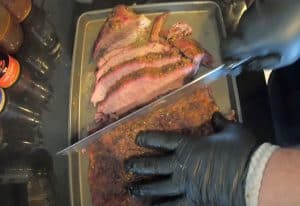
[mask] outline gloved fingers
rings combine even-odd
[[[174,196],[178,195],[182,193],[183,189],[181,185],[175,184],[169,179],[167,180],[159,181],[151,183],[138,185],[134,185],[129,188],[129,191],[131,195],[135,196],[139,196],[143,197],[148,196],[152,197],[155,196],[159,197],[168,196]]]
[[[234,35],[222,41],[221,49],[224,60],[228,59],[239,60],[246,57],[258,55],[258,52],[264,47],[265,41],[263,40],[264,36],[262,30],[257,28],[261,28],[265,29],[265,25],[264,22],[256,20],[262,15],[260,10],[257,6],[253,5],[243,14],[240,20],[237,28]],[[253,26],[258,31],[253,32]],[[253,33],[257,34],[259,37],[255,37]],[[262,39],[262,41],[259,40]]]
[[[125,166],[126,170],[135,174],[144,175],[168,175],[172,173],[172,158],[169,156],[165,157],[144,157],[132,158],[126,161]]]
[[[195,206],[189,203],[188,202],[186,199],[182,198],[180,198],[170,201],[158,203],[155,203],[154,206]]]
[[[264,49],[265,42],[255,42],[248,40],[245,39],[246,37],[237,36],[239,37],[234,36],[236,37],[230,37],[227,39],[223,40],[221,47],[221,49],[223,60],[240,60],[244,58],[250,57],[254,57],[261,54],[262,52],[267,54],[268,52],[265,47]]]
[[[179,134],[167,132],[161,132],[157,131],[155,132],[144,132],[138,135],[137,139],[136,140],[136,144],[148,148],[161,149],[169,151],[172,151],[176,149],[180,143],[182,139],[181,135]]]
[[[242,56],[245,52],[249,50],[248,46],[242,38],[237,36],[233,36],[235,37],[226,38],[228,39],[223,40],[221,47],[222,55],[223,55],[223,59],[241,59],[244,55]]]
[[[250,63],[246,66],[245,67],[246,70],[253,71],[257,71],[265,69],[272,69],[276,67],[280,62],[281,58],[279,54],[274,54],[265,56],[257,57]]]
[[[223,130],[231,123],[233,123],[227,119],[219,112],[215,112],[212,116],[211,122],[213,127],[215,131],[215,132],[219,132]]]

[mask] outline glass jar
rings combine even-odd
[[[18,59],[22,65],[26,65],[26,66],[31,72],[35,78],[39,80],[48,81],[55,68],[55,64],[53,60],[53,57],[49,55],[40,47],[36,45],[33,45],[29,47],[22,47],[20,51],[17,55]]]
[[[23,41],[23,33],[20,25],[11,15],[5,7],[0,4],[0,50],[4,51],[6,53],[16,53],[19,49],[20,48]]]
[[[9,55],[0,52],[0,87],[4,88],[8,88],[7,92],[23,98],[29,97],[30,102],[35,102],[42,105],[46,104],[49,100],[52,95],[51,88],[44,82],[39,82],[34,80],[25,64],[22,65],[22,69],[20,72],[20,64],[16,59]]]
[[[0,90],[0,117],[2,121],[14,121],[17,126],[19,122],[20,123],[23,123],[21,124],[28,126],[26,127],[32,128],[37,127],[41,125],[41,117],[40,113],[31,108],[30,105],[21,104],[18,102],[14,101],[10,95],[5,93],[3,89],[1,87]]]
[[[23,21],[29,14],[31,10],[32,6],[32,1],[30,0],[0,0],[0,1],[4,7],[6,7],[9,12],[14,16],[19,23]]]
[[[47,16],[45,10],[36,6],[37,5],[32,5],[32,8],[30,14],[22,24],[27,36],[34,41],[48,52],[50,55],[55,56],[60,55],[61,45],[58,37],[56,33],[55,27],[54,25]]]

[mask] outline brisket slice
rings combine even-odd
[[[169,28],[171,29],[168,30],[166,38],[170,41],[170,40],[183,39],[191,35],[192,34],[192,30],[191,26],[186,23],[182,22],[178,22],[176,23]]]
[[[201,64],[206,65],[204,66],[211,65],[213,61],[212,59],[212,56],[205,50],[201,47],[197,41],[190,39],[177,39],[170,42],[177,48],[188,58],[192,59],[195,66],[198,69],[200,65]]]
[[[159,68],[146,68],[134,73],[128,75],[117,82],[110,90],[107,96],[103,101],[99,103],[96,116],[96,120],[107,119],[102,116],[112,114],[116,116],[119,116],[147,103],[161,95],[165,94],[173,90],[182,86],[191,75],[195,73],[195,66],[191,63],[187,63],[181,62],[171,66],[167,66]]]
[[[103,66],[98,65],[98,71],[96,75],[96,79],[99,80],[103,74],[104,74],[112,68],[126,61],[152,53],[167,53],[171,51],[171,47],[170,45],[155,42],[151,43],[148,43],[145,45],[137,47],[128,47],[120,53],[119,53],[115,56],[111,57]]]
[[[134,11],[123,5],[117,5],[113,10],[109,17],[108,17],[101,30],[96,41],[94,48],[93,56],[95,60],[102,56],[106,52],[113,49],[123,47],[133,43],[142,38],[146,39],[146,38],[151,21],[143,15],[137,15]]]
[[[98,60],[97,65],[100,68],[105,64],[112,58],[117,57],[117,55],[128,51],[135,48],[135,46],[134,45],[130,45],[128,46],[123,47],[116,49],[114,49],[108,52],[107,52]]]
[[[160,40],[160,33],[168,16],[168,13],[164,13],[162,14],[157,16],[154,21],[152,28],[151,34],[150,37],[150,41],[156,42]]]
[[[150,54],[150,55],[132,60],[126,62],[113,68],[106,73],[100,78],[96,84],[94,91],[91,98],[91,102],[95,105],[99,102],[103,100],[105,98],[108,91],[115,83],[123,77],[129,74],[137,71],[147,67],[150,68],[159,68],[165,66],[169,64],[173,64],[181,60],[181,56],[179,55],[175,55],[169,56],[171,55],[155,54]]]

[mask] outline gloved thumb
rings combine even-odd
[[[215,131],[215,132],[219,132],[225,129],[227,125],[231,123],[231,121],[230,121],[223,116],[220,112],[215,112],[212,116],[211,122],[213,127]]]

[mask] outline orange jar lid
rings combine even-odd
[[[5,7],[0,4],[0,40],[2,40],[5,35],[7,31],[11,20],[11,16],[10,14]]]
[[[20,65],[18,61],[12,57],[11,56],[0,53],[0,87],[3,88],[7,88],[13,85],[17,80],[20,74]]]

